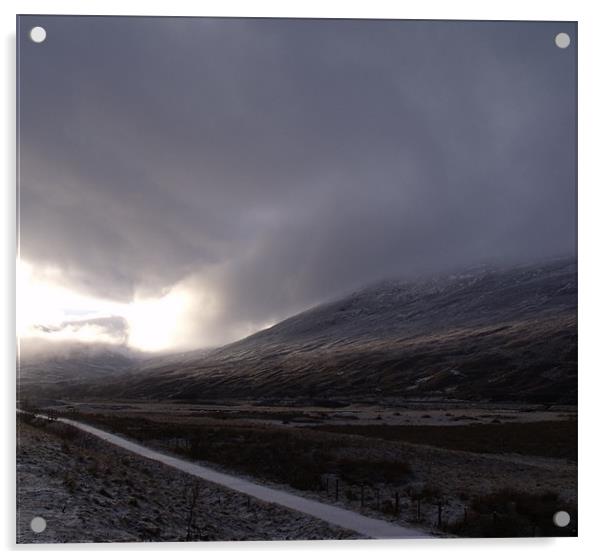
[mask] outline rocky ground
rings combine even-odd
[[[24,543],[237,540],[338,539],[354,538],[356,535],[307,516],[261,502],[197,479],[162,465],[130,454],[94,438],[68,430],[58,424],[44,426],[18,421],[17,471],[17,543]],[[37,535],[30,527],[31,520],[39,515],[47,521],[47,528]]]

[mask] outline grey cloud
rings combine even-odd
[[[436,272],[486,261],[512,262],[575,253],[576,231],[575,136],[576,60],[574,47],[562,51],[554,46],[553,35],[562,30],[576,38],[575,23],[535,23],[411,22],[48,17],[21,17],[21,29],[43,23],[49,36],[42,47],[21,39],[21,249],[24,259],[60,265],[77,287],[108,297],[129,301],[135,292],[160,293],[189,276],[219,294],[223,311],[212,323],[214,330],[234,331],[236,324],[259,324],[278,318],[359,285],[384,277]]]
[[[80,332],[90,327],[94,328],[97,333],[106,339],[110,339],[115,343],[119,343],[123,344],[127,342],[128,334],[128,326],[127,321],[122,317],[114,316],[109,317],[85,318],[78,320],[72,320],[64,321],[56,326],[41,324],[37,325],[33,328],[39,335],[57,333],[69,331],[76,335]]]

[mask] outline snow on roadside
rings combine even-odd
[[[20,422],[17,455],[17,543],[161,541],[216,540],[347,539],[360,537],[353,532],[341,529],[309,516],[257,500],[199,479],[151,460],[134,455],[86,434],[72,439],[62,439],[49,429],[43,429]],[[38,535],[31,530],[30,523],[35,516],[42,516],[47,522],[47,529]],[[195,487],[199,487],[195,506],[191,507]]]

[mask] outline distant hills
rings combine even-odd
[[[72,386],[87,383],[105,382],[130,370],[143,360],[144,354],[125,347],[111,344],[93,344],[78,342],[57,343],[36,339],[31,340],[25,339],[20,342],[20,357],[18,365],[18,389],[29,391],[34,390],[41,392],[48,391],[57,392],[69,390]]]
[[[577,394],[577,273],[575,260],[557,260],[546,264],[502,269],[486,268],[421,281],[386,281],[355,292],[341,299],[307,310],[256,334],[218,349],[145,360],[130,356],[107,356],[108,362],[95,363],[79,356],[72,369],[78,371],[77,382],[55,384],[55,396],[66,397],[76,393],[95,397],[202,400],[221,399],[250,399],[268,402],[295,401],[302,403],[430,399],[493,400],[560,403],[575,403]],[[60,367],[56,360],[46,368],[42,362],[36,365],[40,376],[58,377]],[[102,382],[95,371],[111,375],[111,383]],[[27,383],[34,393],[35,384]]]

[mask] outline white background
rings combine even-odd
[[[579,424],[580,447],[579,460],[579,539],[398,541],[394,542],[299,542],[164,544],[109,544],[54,546],[20,546],[19,550],[26,555],[37,552],[52,557],[70,550],[76,553],[157,554],[180,552],[227,555],[243,553],[254,558],[287,555],[301,557],[310,554],[344,554],[345,559],[353,559],[377,554],[381,557],[408,557],[443,556],[447,559],[478,557],[496,558],[510,555],[570,559],[602,553],[602,504],[600,500],[600,479],[602,468],[600,403],[602,338],[600,325],[602,280],[601,181],[602,142],[600,136],[602,125],[600,106],[602,102],[602,24],[595,1],[475,1],[457,0],[388,2],[376,0],[356,1],[258,1],[188,2],[175,0],[21,1],[4,0],[1,5],[2,58],[1,87],[2,132],[0,136],[3,178],[0,203],[2,310],[1,332],[2,356],[4,450],[1,461],[3,483],[0,529],[2,533],[2,547],[15,552],[15,445],[14,422],[15,368],[14,316],[15,208],[15,14],[90,14],[333,17],[433,19],[505,19],[579,21]]]

